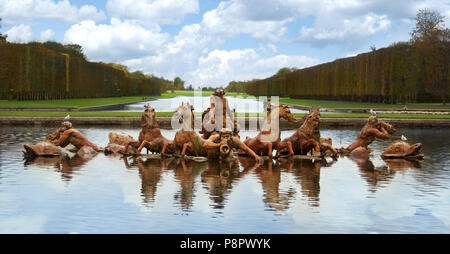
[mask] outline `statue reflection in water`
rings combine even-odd
[[[158,184],[160,182],[161,178],[162,171],[167,168],[167,162],[164,160],[144,160],[138,157],[129,162],[127,157],[123,157],[124,163],[125,163],[125,167],[129,169],[134,168],[138,169],[141,180],[141,192],[143,199],[144,203],[150,204],[154,202],[156,196]]]
[[[323,165],[327,166],[325,162],[305,160],[300,160],[282,159],[275,163],[270,159],[264,163],[260,163],[248,157],[240,157],[228,160],[201,162],[190,161],[180,158],[170,158],[162,160],[144,160],[137,158],[130,163],[124,158],[125,163],[127,168],[137,167],[142,181],[141,192],[144,198],[144,203],[149,203],[154,202],[157,192],[157,188],[164,170],[173,170],[174,177],[180,185],[180,189],[174,196],[174,200],[181,205],[182,210],[189,211],[193,205],[196,191],[196,181],[200,175],[202,184],[208,191],[214,209],[224,209],[228,195],[230,194],[234,185],[245,176],[250,173],[256,174],[260,179],[264,192],[264,201],[269,207],[278,211],[282,211],[287,210],[298,192],[297,186],[288,186],[287,191],[280,191],[280,185],[282,181],[281,173],[286,173],[294,178],[300,185],[302,195],[308,198],[310,206],[319,206],[320,182],[320,170]]]
[[[201,173],[201,177],[202,181],[208,190],[209,190],[210,198],[213,202],[213,208],[218,209],[223,209],[225,205],[226,198],[230,193],[232,188],[232,184],[233,184],[255,168],[249,168],[241,172],[237,158],[234,157],[227,160],[214,161],[210,160],[207,163],[207,169]],[[260,164],[256,163],[256,167]]]
[[[383,182],[387,182],[389,178],[389,172],[388,168],[384,165],[380,167],[375,167],[372,161],[370,160],[369,155],[359,156],[348,156],[348,158],[356,164],[360,171],[361,177],[367,182],[369,186],[371,191],[376,191],[376,187]]]
[[[300,183],[301,187],[301,191],[303,196],[307,197],[310,206],[319,206],[319,202],[320,200],[319,196],[320,192],[320,171],[322,166],[331,166],[331,164],[326,164],[326,161],[322,162],[321,161],[301,160],[294,161],[290,160],[281,161],[281,165],[283,169],[294,174],[296,180]],[[332,163],[335,163],[334,159]]]
[[[214,204],[213,207],[219,209],[224,208],[224,202],[232,187],[232,182],[236,179],[241,177],[246,174],[246,171],[240,172],[239,167],[236,160],[228,160],[201,162],[197,162],[180,158],[153,159],[145,160],[137,158],[129,162],[124,156],[125,167],[130,168],[137,167],[142,181],[141,192],[144,198],[144,203],[149,203],[154,202],[157,192],[157,188],[164,170],[168,170],[173,171],[174,177],[180,185],[180,190],[174,196],[174,200],[178,203],[184,211],[189,211],[194,203],[196,188],[196,179],[201,175],[201,181],[209,191],[210,197]]]
[[[193,200],[195,196],[195,182],[200,173],[205,166],[206,162],[198,163],[200,162],[188,161],[183,159],[179,159],[172,163],[171,163],[170,169],[173,169],[175,178],[177,179],[181,187],[179,191],[175,194],[174,199],[180,204],[182,209],[186,211],[189,211],[193,204]]]
[[[408,170],[409,169],[417,169],[421,168],[421,164],[418,160],[398,159],[383,159],[385,165],[383,165],[376,167],[368,155],[364,156],[361,155],[357,156],[353,156],[351,155],[347,157],[352,161],[355,162],[361,173],[362,178],[366,180],[368,184],[372,187],[371,191],[376,191],[376,189],[380,183],[388,183],[392,178],[395,172]]]
[[[88,162],[97,156],[99,154],[95,153],[94,154],[84,155],[75,154],[72,158],[68,155],[53,157],[36,157],[32,158],[30,157],[26,158],[24,163],[25,167],[32,166],[36,166],[42,168],[47,168],[52,167],[56,169],[56,171],[61,173],[62,179],[68,181],[72,180],[74,173],[78,171]]]
[[[287,210],[294,199],[298,189],[297,186],[289,186],[286,190],[281,191],[280,186],[282,179],[287,179],[281,176],[284,173],[294,176],[295,180],[300,184],[302,195],[306,196],[311,206],[319,206],[320,182],[320,168],[323,166],[329,166],[325,162],[305,160],[280,159],[275,164],[272,160],[268,160],[263,164],[255,168],[254,169],[255,174],[259,177],[264,191],[264,201],[269,207],[278,211],[282,211]],[[241,165],[244,169],[253,170],[247,168],[251,168],[256,163],[248,158],[240,157],[239,160]]]

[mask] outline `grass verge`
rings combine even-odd
[[[179,96],[193,96],[195,95],[194,91],[174,91],[174,93],[168,92],[161,94],[161,96],[141,96],[119,97],[95,98],[66,99],[56,100],[46,100],[24,101],[10,101],[4,100],[0,101],[0,108],[26,108],[57,107],[68,107],[81,108],[98,106],[113,105],[117,104],[138,102],[161,98],[173,98]],[[226,95],[233,97],[239,96],[245,98],[249,95],[245,94],[232,92],[230,92]],[[203,91],[201,96],[209,96],[213,93],[210,91]]]
[[[337,109],[335,108],[352,109],[398,109],[404,109],[405,105],[403,104],[393,104],[371,103],[350,102],[342,101],[314,100],[302,99],[295,99],[284,97],[279,98],[280,103],[292,104],[296,105],[305,106],[314,106],[322,108]],[[434,104],[418,103],[406,104],[408,109],[413,110],[418,110],[422,109],[431,110],[450,110],[450,105]]]
[[[69,114],[72,117],[140,117],[142,113],[138,112],[124,112],[102,111],[80,112],[58,112],[36,111],[0,111],[0,117],[64,117]],[[401,119],[450,119],[450,115],[443,115],[421,114],[378,114],[378,118]],[[362,113],[344,113],[340,114],[321,114],[321,118],[367,118],[371,115]],[[170,117],[174,114],[171,112],[157,112],[157,117]],[[259,115],[254,113],[238,113],[237,116],[242,117],[254,117]],[[298,113],[294,114],[297,118],[301,118],[305,114]],[[201,116],[201,113],[196,113],[195,112],[196,116]]]

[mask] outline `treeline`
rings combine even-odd
[[[287,96],[297,98],[325,99],[385,103],[430,102],[446,102],[446,98],[450,93],[450,30],[443,27],[443,17],[437,13],[427,10],[421,10],[417,16],[416,28],[412,33],[412,39],[408,42],[397,43],[389,47],[362,54],[307,68],[294,70],[286,68],[281,69],[278,73],[271,77],[265,79],[248,81],[241,84],[237,82],[229,84],[230,91],[237,89],[246,89],[247,93],[258,96],[267,95]]]
[[[64,44],[66,45],[53,41],[41,42],[33,41],[26,44],[28,45],[37,47],[41,47],[56,51],[60,53],[63,53],[68,54],[71,56],[75,56],[87,61],[87,58],[84,53],[83,50],[82,46],[81,46],[77,44]]]
[[[232,92],[243,93],[247,93],[248,91],[247,87],[248,81],[231,81],[226,88],[227,91]]]
[[[281,76],[274,76],[266,79],[249,81],[247,93],[254,95],[271,95],[307,98],[387,103],[408,102],[431,101],[436,98],[425,90],[424,83],[426,76],[425,70],[426,64],[424,55],[420,51],[405,43],[352,57],[336,60],[332,62],[293,71]]]
[[[119,67],[122,65],[88,62],[76,54],[83,51],[75,46],[64,47],[59,50],[67,50],[67,54],[51,50],[48,46],[59,47],[53,43],[49,44],[45,47],[37,43],[24,44],[6,43],[0,43],[0,99],[22,100],[58,99],[69,98],[84,98],[143,95],[160,95],[171,82],[162,78],[134,73],[130,73],[125,69]]]

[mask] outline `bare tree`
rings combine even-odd
[[[445,106],[447,97],[450,93],[450,65],[450,30],[444,26],[444,17],[437,12],[427,9],[421,9],[416,16],[416,26],[410,35],[412,36],[411,41],[415,47],[422,51],[424,57],[425,75],[425,90],[430,93],[440,97]]]

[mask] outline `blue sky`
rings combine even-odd
[[[141,70],[146,73],[171,79],[178,76],[193,86],[224,86],[233,80],[246,80],[269,77],[282,67],[302,68],[368,51],[372,45],[378,48],[389,46],[393,42],[408,40],[414,25],[414,17],[419,9],[428,8],[439,11],[445,18],[445,25],[450,28],[450,0],[444,0],[307,0],[229,0],[225,1],[199,0],[105,0],[98,1],[79,0],[0,0],[0,16],[3,20],[0,32],[8,34],[8,41],[20,42],[53,40],[64,43],[76,43],[82,45],[87,56],[92,61],[115,62],[127,65],[131,70]]]

